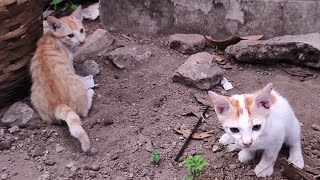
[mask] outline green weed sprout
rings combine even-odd
[[[67,1],[65,0],[52,0],[50,4],[51,5],[55,6],[54,7],[54,10],[56,10],[58,5],[65,1]],[[68,1],[68,3],[71,9],[74,11],[78,6],[71,1],[72,0],[66,0]]]
[[[206,166],[210,164],[209,163],[205,161],[201,155],[197,155],[193,156],[188,156],[182,163],[186,166],[188,174],[184,179],[185,180],[193,180],[198,177],[201,173],[205,171]]]
[[[159,164],[160,160],[160,153],[158,149],[154,149],[151,155],[151,162],[155,164]]]

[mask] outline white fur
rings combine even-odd
[[[238,148],[242,149],[239,153],[239,162],[246,162],[253,159],[256,150],[264,150],[261,161],[255,168],[255,174],[259,177],[263,177],[270,176],[273,172],[273,168],[279,152],[283,144],[286,143],[290,148],[290,155],[288,161],[295,165],[297,167],[302,169],[304,166],[304,162],[301,149],[300,129],[300,125],[291,107],[286,99],[279,95],[276,91],[272,90],[271,94],[276,97],[276,102],[271,105],[270,109],[260,109],[264,107],[253,109],[262,112],[264,111],[269,115],[264,117],[262,116],[254,117],[254,119],[249,120],[250,118],[248,112],[245,107],[245,95],[235,95],[231,97],[238,100],[243,111],[243,113],[238,120],[224,122],[223,118],[229,114],[227,113],[220,114],[216,113],[223,126],[226,133],[222,135],[219,141],[221,144],[226,145],[234,142]],[[215,105],[221,100],[211,93],[210,97],[211,97]],[[252,127],[257,124],[261,124],[261,129],[253,132]],[[235,127],[239,129],[240,133],[235,133],[231,132],[230,127]],[[252,145],[248,147],[243,145],[248,143],[252,143]]]

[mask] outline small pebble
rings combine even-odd
[[[56,151],[57,153],[58,151],[58,153],[64,150],[65,148],[59,144],[57,144],[55,145]]]
[[[65,166],[70,169],[70,168],[74,167],[74,163],[72,162],[69,163]]]
[[[18,126],[14,126],[8,129],[11,134],[15,132],[18,132],[20,130]]]
[[[56,162],[52,160],[48,160],[44,161],[44,164],[50,166],[52,166],[56,164]]]
[[[89,167],[89,169],[93,171],[99,171],[100,169],[100,165],[98,164],[94,164]]]
[[[313,130],[318,131],[320,131],[320,126],[316,124],[312,124],[312,126],[311,126]]]
[[[2,180],[4,180],[8,178],[8,174],[2,174],[1,177]]]
[[[239,166],[236,164],[229,164],[229,169],[231,170],[237,168]]]

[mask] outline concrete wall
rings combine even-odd
[[[268,37],[289,34],[300,34],[320,31],[320,0],[101,0],[101,18],[103,23],[107,29],[111,27],[118,31],[132,33],[144,33],[153,34],[160,33],[167,34],[179,32],[180,33],[196,33],[212,35],[223,38],[232,34],[248,35],[251,34],[264,34]]]

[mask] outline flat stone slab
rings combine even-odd
[[[152,52],[148,50],[148,48],[141,46],[128,46],[124,47],[121,47],[114,50],[105,54],[104,56],[108,59],[112,61],[115,65],[121,69],[125,68],[138,62],[140,62],[149,58],[152,54]]]
[[[24,103],[20,102],[16,102],[6,111],[1,121],[5,124],[10,127],[16,126],[21,127],[25,127],[29,120],[33,118],[34,114],[34,110],[31,107]]]
[[[281,63],[279,62],[293,63],[299,65],[311,67],[315,68],[320,69],[320,33],[312,33],[310,34],[299,35],[295,36],[289,35],[278,37],[273,38],[268,40],[254,41],[242,41],[235,45],[229,46],[225,51],[227,56],[232,57],[237,61],[242,62],[255,63],[268,64]]]
[[[115,40],[114,36],[112,35],[107,31],[103,29],[97,29],[95,32],[87,37],[84,44],[77,49],[75,54],[74,55],[74,61],[77,62],[82,62],[87,59],[91,57],[95,57],[96,56],[101,52],[108,48],[108,47],[112,45],[112,44]]]
[[[219,84],[221,80],[223,77],[223,72],[214,61],[214,56],[211,54],[207,52],[202,52],[190,56],[186,61],[186,62],[179,67],[175,73],[174,73],[172,78],[174,82],[178,82],[185,85],[198,88],[201,89],[207,90],[211,88],[213,86]]]
[[[200,52],[204,49],[206,41],[204,37],[202,35],[196,34],[174,34],[169,37],[169,44],[170,48],[178,50],[180,53],[187,54],[194,54]]]

